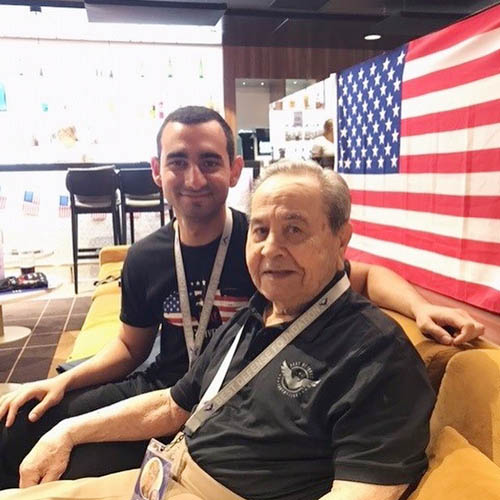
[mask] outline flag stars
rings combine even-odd
[[[396,118],[399,114],[400,107],[399,104],[396,103],[392,108],[394,118],[395,116]]]
[[[356,146],[359,148],[361,145],[362,140],[360,136],[359,135],[356,139]]]
[[[366,78],[365,77],[362,83],[363,89],[366,90],[368,88],[369,80]]]
[[[355,167],[356,169],[360,169],[361,167],[361,159],[359,158],[357,158],[355,162]]]
[[[348,83],[351,84],[353,79],[353,74],[350,72],[348,75]]]
[[[366,157],[367,150],[364,146],[362,149],[361,147],[361,157],[364,158]]]
[[[367,133],[367,126],[364,122],[361,128],[362,132],[362,135],[366,135]]]
[[[351,94],[350,93],[347,97],[348,105],[350,106],[352,103],[352,99],[353,99]]]
[[[343,82],[344,80],[342,74],[338,79],[340,87],[341,86],[343,86]]]
[[[387,143],[384,148],[385,152],[385,155],[388,156],[390,155],[391,151],[391,147],[389,143]]]
[[[366,161],[366,163],[367,169],[371,169],[372,167],[372,158],[370,157],[368,157]]]
[[[387,119],[385,123],[386,128],[386,132],[387,131],[391,132],[390,131],[392,127],[392,120],[388,119]]]
[[[387,106],[391,106],[393,101],[394,96],[392,94],[388,94],[386,98]]]
[[[380,85],[381,74],[377,73],[374,78],[374,82],[376,86]]]
[[[397,165],[398,159],[396,155],[393,155],[391,158],[391,167],[393,168],[397,168]]]
[[[373,142],[373,138],[371,134],[367,136],[367,145],[370,146],[371,146]]]
[[[350,154],[351,152],[351,156],[353,159],[356,155],[356,151],[355,149],[351,149]]]
[[[371,101],[372,100],[374,95],[374,91],[373,87],[370,87],[368,90],[368,97]]]
[[[363,78],[364,72],[363,68],[360,68],[359,72],[358,73],[358,80],[362,80]]]
[[[392,140],[393,142],[397,142],[398,140],[399,133],[395,130],[394,132],[393,130],[392,136]]]
[[[368,103],[365,101],[363,101],[362,105],[362,109],[363,113],[366,113],[368,109]]]
[[[378,160],[378,167],[379,169],[383,169],[384,165],[384,161],[382,157],[379,157]]]
[[[375,63],[372,63],[370,67],[370,76],[373,76],[374,75],[376,70],[376,66]]]
[[[383,66],[383,70],[386,71],[388,70],[390,62],[389,58],[386,57],[386,58],[383,63],[382,66]]]
[[[356,102],[352,107],[352,114],[356,114],[357,113],[357,109],[358,109]]]
[[[354,82],[353,87],[352,85],[353,93],[356,93],[358,90],[358,86],[357,82]]]
[[[379,136],[379,142],[380,144],[384,144],[385,142],[385,135],[382,133],[380,133]]]
[[[378,133],[379,129],[379,124],[378,122],[374,122],[373,125],[373,129],[374,133]]]
[[[394,76],[395,71],[394,70],[392,67],[391,68],[388,73],[388,81],[392,81]]]
[[[385,108],[381,108],[379,115],[380,115],[380,119],[383,120],[385,119],[386,111],[386,109]]]
[[[362,121],[362,116],[363,115],[359,114],[358,113],[356,121],[357,125],[360,125]]]
[[[342,138],[347,137],[347,128],[345,126],[340,130],[341,136]]]
[[[370,110],[367,115],[368,124],[369,122],[370,124],[373,120],[373,116],[374,116],[372,111]]]
[[[349,170],[351,165],[351,163],[352,163],[350,158],[347,158],[344,163],[344,169]]]
[[[363,95],[361,91],[359,91],[357,95],[357,100],[358,102],[362,102],[363,98]]]
[[[348,148],[351,148],[352,146],[352,139],[349,137],[347,140],[347,144]]]
[[[380,104],[380,100],[377,98],[379,97],[375,98],[374,103],[374,108],[375,110],[379,109]]]
[[[372,149],[372,152],[374,157],[378,156],[379,152],[379,149],[377,145],[374,145]]]
[[[342,91],[343,95],[347,95],[348,91],[348,87],[346,86],[345,85],[342,89]]]
[[[383,83],[380,88],[380,92],[383,96],[384,95],[386,94],[387,87],[385,83]]]
[[[401,65],[404,61],[405,53],[403,49],[402,51],[398,57],[397,58],[397,65]]]
[[[352,116],[348,116],[347,120],[346,121],[348,126],[351,127],[352,123]]]
[[[400,90],[401,82],[401,81],[398,77],[393,83],[394,89],[395,91],[399,91]]]
[[[355,126],[353,126],[351,130],[352,135],[355,137],[357,134],[357,127]]]

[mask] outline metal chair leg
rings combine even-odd
[[[130,224],[131,240],[132,245],[135,241],[135,237],[134,220],[133,213],[131,210],[130,215]]]
[[[74,286],[75,294],[78,294],[78,216],[72,206],[71,217],[72,234],[73,264],[73,270]]]

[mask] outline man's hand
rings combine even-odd
[[[22,462],[19,469],[20,475],[20,488],[24,488],[41,483],[58,480],[66,469],[69,461],[70,454],[74,445],[69,433],[65,422],[64,421],[57,425],[44,435],[41,438]]]
[[[459,345],[476,338],[484,334],[484,326],[469,315],[466,311],[442,306],[437,306],[427,303],[422,303],[413,308],[416,323],[423,333],[430,336],[439,343],[447,345]],[[442,327],[446,326],[453,328],[457,334],[450,334]]]
[[[0,398],[0,420],[7,414],[5,426],[10,427],[14,422],[18,411],[24,404],[33,399],[37,399],[41,402],[33,408],[28,417],[31,422],[36,422],[51,407],[59,403],[65,394],[66,386],[66,382],[59,377],[55,377],[50,379],[23,384],[18,390],[6,394]]]

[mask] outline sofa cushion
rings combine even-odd
[[[480,349],[459,353],[449,361],[438,395],[438,399],[431,418],[431,437],[429,449],[433,449],[434,445],[433,441],[445,426],[451,426],[459,432],[473,445],[480,449],[487,457],[500,466],[500,350]]]
[[[500,500],[500,469],[454,429],[448,426],[443,428],[435,440],[434,447],[429,457],[429,468],[417,487],[408,500],[439,500],[443,499],[452,500]]]
[[[429,378],[433,387],[437,392],[440,386],[447,365],[452,357],[464,351],[475,349],[496,349],[499,347],[481,339],[476,339],[469,343],[457,347],[440,344],[433,340],[423,335],[414,320],[396,312],[391,310],[383,309],[384,312],[393,319],[401,326],[423,360],[426,367]]]

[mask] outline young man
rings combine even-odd
[[[270,167],[253,195],[246,260],[258,293],[216,335],[185,376],[170,390],[154,391],[80,417],[71,418],[45,435],[22,464],[22,486],[28,486],[56,479],[64,469],[73,445],[93,441],[140,439],[177,432],[185,423],[185,439],[175,440],[171,470],[174,479],[162,499],[182,498],[212,500],[270,499],[297,500],[396,500],[421,477],[426,467],[425,449],[428,441],[428,420],[435,400],[422,361],[399,326],[351,288],[344,270],[344,252],[351,236],[349,191],[341,177],[312,163],[288,164]],[[3,498],[129,498],[137,470],[126,474],[82,482],[40,485],[32,490],[6,492]],[[248,371],[249,377],[235,383],[229,382]],[[217,388],[211,383],[221,377]],[[189,418],[196,404],[200,408]]]
[[[237,183],[243,164],[242,159],[235,156],[231,129],[218,113],[202,107],[186,107],[175,111],[167,117],[158,134],[158,157],[152,160],[153,177],[173,206],[177,219],[131,247],[123,269],[121,327],[119,337],[92,359],[57,377],[24,385],[16,392],[6,395],[0,402],[0,418],[6,417],[0,443],[0,488],[17,486],[19,464],[43,434],[65,419],[90,412],[136,395],[172,386],[187,372],[189,366],[205,347],[215,329],[246,303],[254,290],[244,259],[247,225],[246,217],[240,212],[227,210],[225,202],[229,188]],[[453,310],[431,306],[407,283],[389,270],[352,263],[351,278],[356,290],[364,292],[382,307],[388,307],[417,318],[419,324],[430,323],[435,330],[441,328],[433,322],[455,326],[462,331],[457,340],[466,340],[481,333],[481,325]],[[130,442],[89,444],[75,448],[64,477],[73,478],[104,474],[139,466],[147,441]],[[161,351],[153,365],[144,372],[129,374],[148,357],[159,325],[161,329]],[[174,240],[179,235],[178,253]],[[232,230],[226,225],[232,219]],[[450,336],[443,329],[441,335]]]

